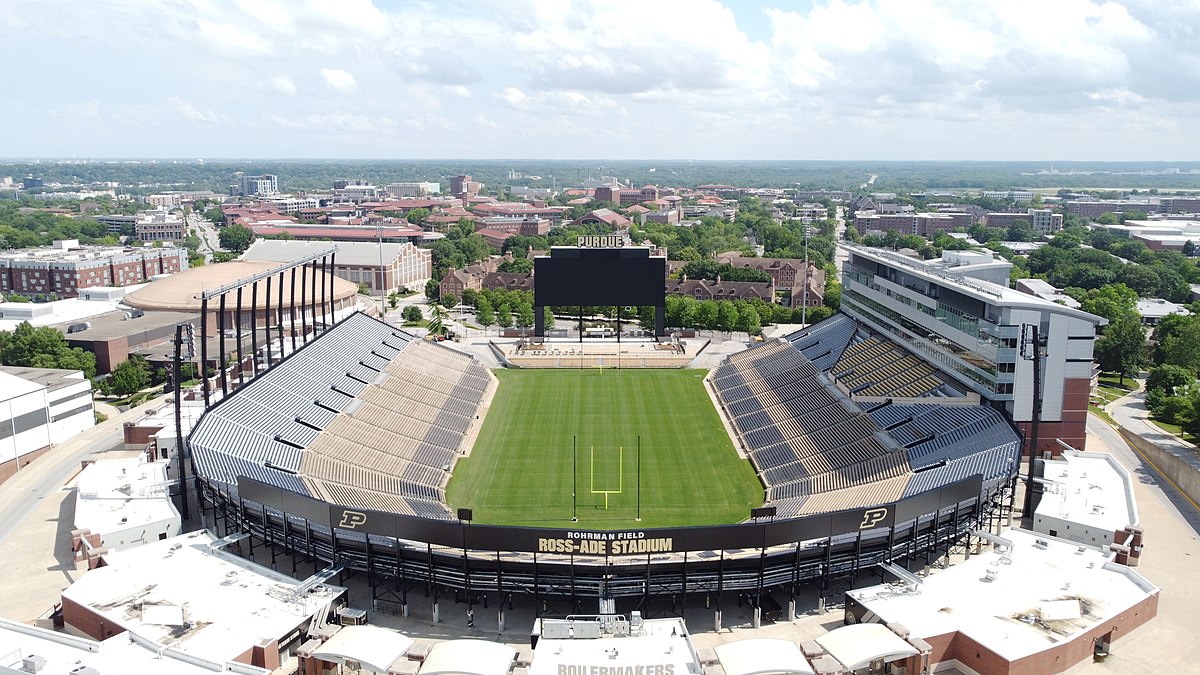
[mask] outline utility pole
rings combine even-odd
[[[1027,472],[1026,489],[1023,512],[1025,517],[1032,518],[1034,478],[1034,463],[1038,452],[1039,426],[1042,410],[1041,379],[1042,343],[1039,337],[1039,326],[1035,324],[1022,324],[1020,352],[1023,359],[1032,361],[1033,369],[1033,387],[1032,418],[1029,439],[1029,464]]]

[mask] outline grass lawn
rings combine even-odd
[[[739,458],[703,386],[704,370],[498,370],[499,387],[470,456],[459,461],[446,491],[451,506],[472,508],[476,523],[605,529],[699,525],[741,522],[762,502],[763,491],[750,462]],[[639,436],[641,451],[641,522],[636,522]],[[577,523],[572,523],[573,437],[576,444],[574,455]]]
[[[1167,432],[1175,435],[1186,442],[1197,445],[1197,438],[1183,431],[1179,425],[1157,420],[1152,417],[1147,419],[1155,425]]]

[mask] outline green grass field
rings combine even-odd
[[[762,488],[750,463],[739,458],[703,386],[704,370],[504,370],[496,371],[500,384],[470,457],[459,460],[446,492],[451,506],[472,508],[475,522],[492,524],[615,529],[736,523],[748,517],[750,509],[762,505]],[[641,522],[637,522],[638,438],[641,446]],[[575,509],[579,523],[571,523],[573,481],[577,493]],[[574,439],[575,477],[572,481]]]

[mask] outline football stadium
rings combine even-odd
[[[712,370],[488,370],[469,355],[407,333],[363,314],[354,313],[207,409],[188,442],[206,517],[220,535],[244,538],[313,565],[315,571],[366,573],[377,607],[405,607],[411,594],[465,593],[476,602],[530,600],[545,613],[636,608],[667,613],[735,591],[756,605],[773,591],[792,598],[802,584],[815,583],[831,596],[858,571],[886,561],[937,558],[998,516],[1011,496],[1022,442],[1011,422],[917,356],[845,314],[729,356]]]
[[[588,337],[582,315],[576,337],[550,336],[537,324],[537,353],[528,368],[504,355],[519,352],[488,339],[471,346],[430,341],[359,312],[332,323],[313,317],[308,331],[282,303],[266,313],[282,337],[289,316],[294,349],[237,372],[237,387],[222,377],[219,397],[193,426],[187,445],[206,528],[291,563],[291,574],[310,564],[315,582],[341,574],[364,574],[375,610],[405,612],[414,593],[435,603],[445,594],[470,604],[528,602],[540,616],[637,611],[678,615],[687,607],[716,607],[718,626],[722,596],[761,610],[815,589],[819,601],[840,596],[860,573],[890,563],[928,565],[991,535],[1013,511],[1023,447],[1045,453],[1082,433],[1097,317],[977,280],[961,272],[850,245],[840,313],[780,337],[686,361],[679,336],[663,326],[665,261],[638,247],[558,247],[536,261],[535,316],[546,306],[654,306],[656,330],[640,346],[671,358],[618,361],[576,358]],[[621,283],[596,284],[597,269],[619,268]],[[1038,346],[1038,329],[1058,346],[1050,357]],[[611,339],[622,350],[620,326]]]

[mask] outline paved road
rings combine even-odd
[[[159,398],[117,416],[50,450],[0,486],[0,560],[4,561],[5,573],[0,574],[0,615],[19,621],[30,621],[49,609],[58,599],[59,591],[78,577],[71,555],[69,534],[74,521],[74,489],[70,485],[84,460],[123,446],[122,430],[124,422],[134,420],[147,407],[162,405]]]
[[[1131,472],[1141,525],[1145,528],[1145,548],[1138,571],[1161,590],[1158,614],[1154,620],[1115,644],[1112,654],[1105,662],[1088,666],[1086,672],[1107,672],[1133,675],[1148,672],[1177,673],[1196,672],[1193,655],[1184,647],[1194,639],[1194,627],[1200,624],[1200,586],[1195,577],[1195,564],[1200,558],[1200,511],[1132,450],[1112,427],[1094,416],[1088,415],[1088,451],[1111,452]]]

